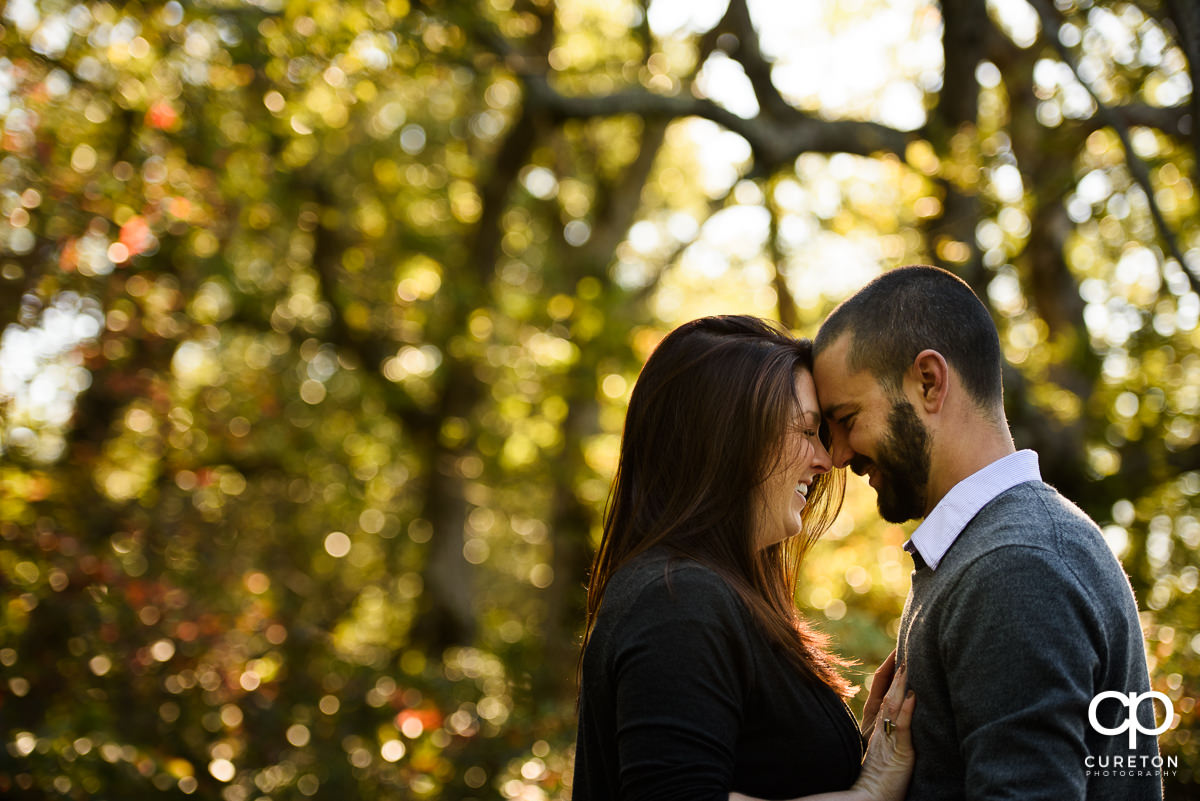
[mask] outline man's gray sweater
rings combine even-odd
[[[915,570],[899,633],[898,658],[907,664],[909,684],[918,697],[913,726],[916,765],[908,796],[915,801],[950,799],[1015,799],[1144,801],[1162,799],[1161,767],[1156,737],[1138,732],[1135,748],[1129,749],[1129,730],[1117,735],[1101,734],[1089,722],[1089,707],[1097,694],[1107,691],[1142,694],[1150,689],[1139,616],[1128,580],[1094,522],[1049,486],[1037,480],[1012,487],[987,504],[964,529],[935,570],[923,566]],[[1129,723],[1130,707],[1110,697],[1097,704],[1098,723],[1110,730]],[[1147,698],[1136,710],[1143,729],[1156,729],[1154,706]]]

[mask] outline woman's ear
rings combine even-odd
[[[949,367],[944,357],[937,350],[927,349],[922,351],[916,356],[910,369],[911,377],[915,380],[919,395],[919,402],[926,413],[933,414],[940,412],[947,396],[949,381]]]

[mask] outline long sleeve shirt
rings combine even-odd
[[[1128,733],[1112,736],[1094,727],[1088,713],[1100,693],[1143,694],[1150,688],[1138,612],[1127,578],[1093,522],[1049,486],[1035,479],[1005,489],[968,519],[937,564],[917,568],[899,631],[898,658],[907,664],[908,680],[918,699],[912,732],[916,761],[908,796],[915,801],[1018,799],[1025,801],[1157,801],[1163,797],[1155,736],[1140,734],[1130,749]],[[1103,698],[1095,708],[1102,729],[1128,728],[1130,708]],[[1155,729],[1153,705],[1146,701],[1135,712],[1142,730]],[[1134,770],[1100,770],[1112,763],[1137,765]]]
[[[842,699],[827,686],[801,673],[758,627],[735,591],[715,572],[695,562],[651,550],[617,572],[610,581],[584,656],[573,799],[725,800],[731,790],[766,799],[786,798],[850,788],[861,770],[862,746],[856,721]]]

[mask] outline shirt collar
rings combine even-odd
[[[904,547],[915,559],[918,554],[931,569],[935,569],[966,526],[984,506],[1003,492],[1021,483],[1041,480],[1037,454],[1031,450],[1021,450],[995,461],[959,482],[941,500],[913,533]]]

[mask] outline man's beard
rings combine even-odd
[[[901,523],[924,516],[930,472],[930,447],[928,431],[917,415],[912,405],[906,401],[895,401],[888,415],[888,432],[879,445],[873,466],[878,475],[877,499],[880,515],[888,522]],[[860,475],[873,463],[861,455],[851,462],[851,468]]]

